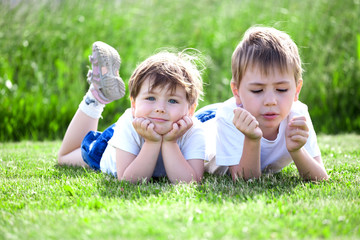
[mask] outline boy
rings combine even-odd
[[[316,137],[306,105],[297,100],[303,84],[301,62],[296,45],[287,34],[273,28],[259,27],[252,27],[246,33],[234,52],[232,58],[232,74],[231,89],[234,97],[217,106],[215,121],[208,121],[204,126],[215,123],[217,131],[216,142],[216,167],[212,160],[206,167],[208,171],[223,174],[229,171],[234,181],[239,178],[246,179],[259,178],[262,173],[277,172],[294,161],[301,177],[307,180],[327,180],[328,176],[322,162],[321,156]]]
[[[105,104],[124,96],[125,91],[124,84],[119,75],[120,57],[115,49],[102,42],[95,42],[90,60],[92,67],[88,75],[90,87],[69,126],[63,140],[59,153],[58,160],[59,164],[84,166],[89,165],[91,168],[112,174],[120,180],[135,182],[150,178],[167,176],[171,182],[200,182],[202,178],[204,169],[205,150],[204,133],[196,119],[192,119],[199,98],[202,94],[202,79],[200,73],[193,63],[191,56],[183,52],[178,54],[162,52],[148,58],[135,69],[129,81],[131,108],[126,110],[116,123],[102,133],[96,132],[99,119]]]

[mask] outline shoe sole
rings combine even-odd
[[[95,97],[101,102],[105,104],[118,99],[122,98],[125,94],[125,85],[123,81],[119,75],[119,70],[121,62],[120,57],[118,53],[114,48],[107,44],[103,42],[98,41],[93,44],[92,49],[93,53],[90,57],[90,61],[94,67],[98,67],[98,75],[93,75],[89,82],[93,84],[95,89],[92,91]],[[103,76],[102,71],[103,66],[108,70]]]

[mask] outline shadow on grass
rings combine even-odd
[[[55,163],[54,168],[56,171],[54,175],[59,177],[66,176],[67,178],[71,178],[86,177],[90,175],[88,174],[92,174],[99,173],[89,168],[74,166],[68,166],[56,164]]]
[[[224,202],[232,202],[237,203],[250,201],[254,201],[265,198],[267,202],[277,201],[283,195],[289,195],[296,194],[293,189],[300,185],[306,188],[308,184],[315,184],[317,183],[305,182],[299,177],[295,167],[289,166],[279,173],[267,175],[263,175],[260,179],[246,181],[240,180],[233,182],[230,176],[216,176],[205,173],[202,183],[200,184],[193,183],[189,184],[173,184],[166,178],[153,178],[148,181],[143,181],[135,184],[125,181],[119,181],[113,176],[92,170],[88,168],[63,166],[55,165],[57,171],[56,175],[60,178],[84,178],[92,184],[100,196],[108,198],[120,198],[124,200],[143,200],[147,198],[172,199],[175,201],[184,201],[191,199],[200,202],[204,201],[211,203],[220,204]]]
[[[124,181],[119,181],[110,175],[102,174],[97,183],[97,187],[101,196],[109,198],[122,198],[128,200],[137,200],[149,198],[172,199],[176,201],[185,201],[191,199],[195,201],[202,202],[217,203],[221,204],[225,201],[238,202],[244,202],[259,199],[265,197],[270,202],[279,198],[280,196],[294,193],[293,189],[300,185],[308,184],[301,180],[296,171],[290,170],[270,175],[263,175],[260,179],[247,181],[241,181],[233,182],[230,176],[217,176],[205,174],[202,184],[191,183],[193,184],[173,184],[166,178],[154,178],[147,182],[145,181],[134,184]]]
[[[268,201],[277,200],[280,196],[285,195],[293,194],[296,187],[305,183],[296,175],[291,172],[284,173],[280,171],[280,173],[269,175],[263,175],[261,178],[247,181],[240,180],[233,182],[230,176],[219,177],[208,175],[204,178],[204,183],[198,188],[205,193],[203,198],[207,201],[216,202],[230,201],[235,202],[245,202],[263,198],[265,197]]]

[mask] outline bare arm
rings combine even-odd
[[[185,182],[200,182],[202,178],[204,169],[204,160],[198,159],[186,160],[183,156],[181,152],[177,143],[166,142],[162,146],[162,154],[167,175],[169,179],[172,183]]]
[[[127,152],[117,149],[116,154],[116,161],[118,180],[127,180],[132,182],[136,182],[143,179],[149,179],[151,178],[156,165],[161,146],[161,136],[154,131],[154,126],[149,120],[142,118],[137,118],[133,121],[133,125],[135,129],[145,140],[144,144],[141,149],[137,156]]]
[[[235,180],[240,177],[246,180],[253,178],[258,178],[261,176],[260,159],[260,143],[262,135],[262,132],[256,119],[247,110],[240,108],[234,109],[234,117],[233,122],[236,128],[240,131],[245,135],[243,150],[242,155],[240,159],[240,164],[236,165],[230,167],[230,172],[232,176],[233,180]]]
[[[134,183],[139,181],[145,179],[149,180],[152,176],[157,161],[160,148],[160,144],[154,145],[156,144],[148,144],[145,142],[138,155],[136,156],[130,153],[117,149],[116,152],[117,172],[117,176],[119,180],[126,180]]]
[[[173,129],[168,133],[163,136],[162,149],[161,148],[165,168],[167,175],[171,182],[175,183],[180,182],[191,182],[193,181],[200,182],[202,178],[204,170],[204,159],[198,159],[186,160],[181,152],[179,147],[177,143],[177,139],[182,136],[185,132],[189,130],[193,124],[191,119],[189,116],[185,116],[177,122],[173,124]]]
[[[301,116],[302,117],[295,117],[291,119],[287,127],[286,132],[286,142],[287,148],[298,170],[301,177],[306,180],[312,180],[316,181],[321,180],[326,180],[329,178],[323,165],[322,160],[320,156],[313,158],[309,154],[303,146],[304,146],[308,138],[309,134],[308,135],[309,130],[306,123],[306,118]]]
[[[258,178],[261,176],[260,159],[260,140],[253,140],[246,137],[245,137],[242,156],[241,157],[240,162],[238,165],[230,166],[229,169],[231,174],[234,181],[238,179],[239,178],[246,180],[254,178]]]
[[[314,158],[309,155],[307,151],[303,148],[302,147],[299,151],[290,153],[292,157],[300,175],[304,180],[314,180],[312,181],[327,180],[329,178],[323,165],[322,160],[320,156]]]

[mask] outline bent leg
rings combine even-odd
[[[99,119],[93,118],[87,115],[79,109],[78,109],[69,125],[64,137],[63,141],[58,154],[58,163],[61,165],[84,166],[88,166],[83,160],[81,153],[81,144],[84,138],[89,131],[96,131],[98,126]]]
[[[125,95],[125,85],[119,75],[120,62],[120,56],[114,48],[102,42],[94,42],[92,49],[92,55],[89,56],[92,70],[89,70],[87,81],[90,83],[90,88],[80,104],[78,109],[68,127],[58,154],[58,163],[62,165],[87,166],[87,165],[83,160],[81,150],[81,145],[84,138],[90,131],[97,131],[98,122],[106,103],[119,99]]]

